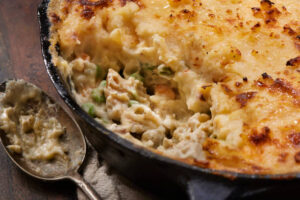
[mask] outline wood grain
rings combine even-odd
[[[43,89],[55,99],[62,103],[55,90],[46,72],[42,58],[39,37],[39,28],[37,18],[37,7],[41,0],[0,0],[0,82],[6,79],[13,78],[21,78],[37,85]],[[75,186],[69,182],[43,182],[32,178],[24,174],[12,164],[2,148],[0,148],[0,200],[33,200],[52,199],[63,200],[76,199]]]

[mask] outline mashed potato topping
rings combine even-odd
[[[74,98],[96,120],[121,136],[161,154],[199,166],[248,173],[283,173],[300,171],[300,0],[294,0],[190,0],[51,0],[48,13],[51,24],[51,51],[54,63],[59,69],[65,80],[71,84]]]

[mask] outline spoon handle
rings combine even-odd
[[[96,191],[83,179],[81,175],[76,172],[76,173],[71,174],[68,178],[77,184],[77,185],[86,195],[90,200],[102,200],[102,199]]]

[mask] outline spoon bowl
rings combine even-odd
[[[68,164],[63,164],[58,160],[53,159],[47,160],[31,160],[25,159],[23,155],[19,153],[16,153],[8,149],[8,146],[11,145],[11,140],[7,137],[8,133],[0,128],[0,135],[1,143],[10,159],[25,173],[33,177],[46,181],[53,181],[65,179],[69,179],[76,183],[91,200],[100,199],[99,195],[88,185],[78,173],[80,167],[84,161],[86,153],[86,143],[85,138],[77,122],[70,116],[66,110],[65,110],[44,92],[33,84],[20,80],[9,80],[0,84],[0,97],[7,92],[7,85],[11,83],[11,82],[19,84],[18,86],[22,86],[13,91],[14,98],[6,98],[6,103],[14,107],[18,106],[13,102],[17,99],[22,99],[24,93],[28,93],[29,89],[38,89],[41,93],[41,102],[43,103],[37,106],[43,106],[46,108],[43,104],[51,103],[51,105],[55,105],[55,108],[51,110],[50,109],[46,110],[46,113],[54,112],[55,117],[59,123],[63,125],[64,129],[64,133],[59,138],[60,143],[64,144],[67,150],[67,155],[69,160]],[[24,104],[24,106],[33,106],[28,104]]]

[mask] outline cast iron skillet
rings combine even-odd
[[[51,56],[49,52],[49,31],[50,23],[47,17],[47,9],[49,0],[43,0],[38,9],[38,16],[40,24],[42,52],[47,71],[53,83],[61,97],[72,110],[84,131],[86,136],[89,141],[106,161],[108,163],[119,172],[136,183],[143,186],[158,192],[166,197],[172,197],[176,199],[188,197],[183,195],[183,191],[191,199],[236,199],[253,197],[255,195],[259,195],[263,198],[264,195],[273,196],[277,197],[283,194],[285,198],[294,191],[300,188],[297,183],[299,184],[300,174],[264,175],[251,175],[225,171],[221,171],[210,169],[206,169],[190,165],[161,156],[141,147],[137,146],[113,133],[97,122],[82,110],[80,106],[76,103],[70,94],[69,89],[62,79],[58,71],[51,61]]]

